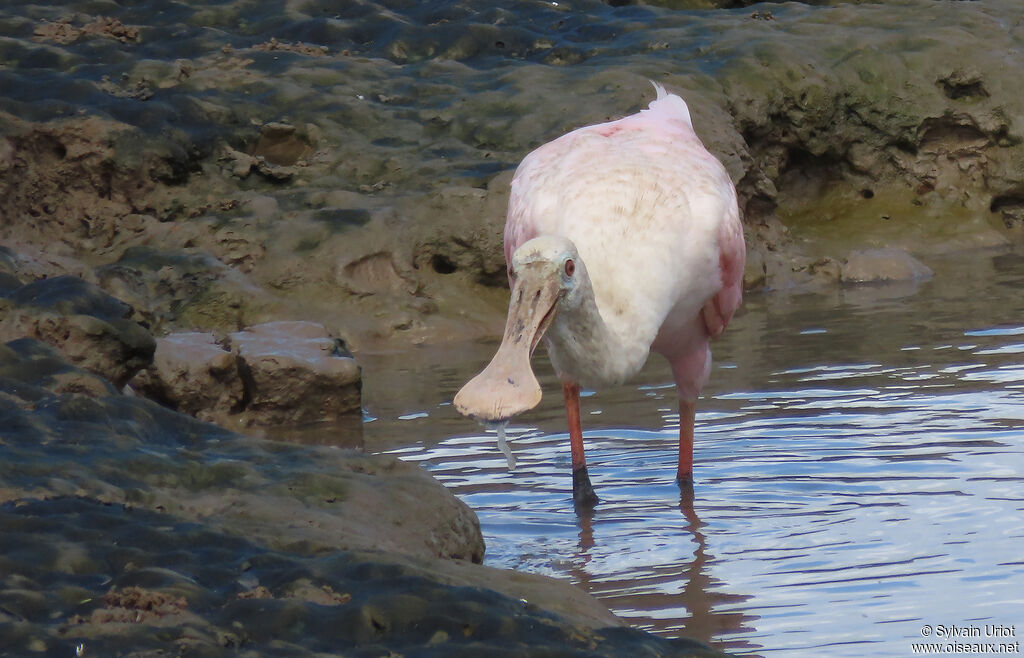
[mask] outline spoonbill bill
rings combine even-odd
[[[682,487],[692,485],[695,404],[712,368],[709,340],[722,334],[741,302],[745,248],[734,186],[722,163],[707,150],[695,133],[686,102],[654,82],[657,96],[648,108],[615,121],[579,128],[534,150],[520,163],[512,182],[503,242],[511,295],[503,341],[488,366],[462,388],[453,401],[459,413],[486,422],[501,422],[537,406],[542,394],[529,360],[542,339],[562,385],[569,428],[573,473],[573,497],[577,505],[590,506],[598,502],[587,471],[580,419],[579,390],[618,384],[640,371],[652,349],[668,358],[678,391],[680,423],[677,480]]]

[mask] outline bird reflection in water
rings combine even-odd
[[[680,487],[679,509],[686,522],[680,540],[689,539],[694,546],[692,559],[652,569],[654,575],[644,578],[644,582],[614,581],[602,576],[595,578],[588,567],[597,552],[602,521],[600,507],[576,506],[578,534],[577,552],[570,573],[575,583],[599,598],[615,597],[614,607],[635,625],[671,637],[687,637],[707,643],[724,650],[756,651],[759,647],[741,639],[729,640],[729,637],[753,632],[758,616],[747,614],[737,606],[752,596],[722,592],[726,584],[712,576],[710,568],[717,561],[708,551],[707,524],[701,519],[695,506],[693,485]],[[647,612],[656,612],[657,616],[648,616]],[[670,616],[666,611],[676,611]]]

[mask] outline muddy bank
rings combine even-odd
[[[1015,92],[1022,9],[1012,1],[768,4],[702,2],[631,5],[518,3],[504,9],[461,3],[392,9],[370,2],[334,7],[270,1],[158,12],[146,2],[93,14],[88,2],[2,9],[3,142],[0,146],[5,240],[47,245],[60,273],[97,267],[146,269],[145,248],[212,259],[227,269],[197,274],[189,291],[161,290],[152,272],[129,281],[108,271],[100,285],[129,288],[149,303],[136,305],[165,326],[230,330],[270,318],[323,321],[359,347],[383,338],[409,342],[496,331],[504,283],[500,236],[509,172],[529,149],[577,125],[623,115],[644,105],[652,94],[647,78],[658,80],[688,97],[699,133],[726,163],[740,190],[750,248],[747,286],[772,288],[838,282],[851,251],[891,246],[925,261],[931,253],[1020,242],[1021,101]]]

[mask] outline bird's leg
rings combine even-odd
[[[588,473],[584,451],[580,413],[579,397],[580,391],[579,383],[573,382],[563,382],[563,390],[569,429],[571,448],[573,475],[573,499],[577,506],[591,507],[597,503],[598,499],[593,489]]]
[[[696,402],[680,399],[679,408],[680,427],[679,432],[679,457],[677,475],[677,482],[682,486],[692,487],[693,481],[693,445]]]

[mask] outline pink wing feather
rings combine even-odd
[[[719,263],[722,287],[702,308],[702,315],[708,335],[714,339],[722,334],[741,303],[742,297],[742,283],[745,260],[745,246],[739,217],[725,217],[720,227],[719,242]]]

